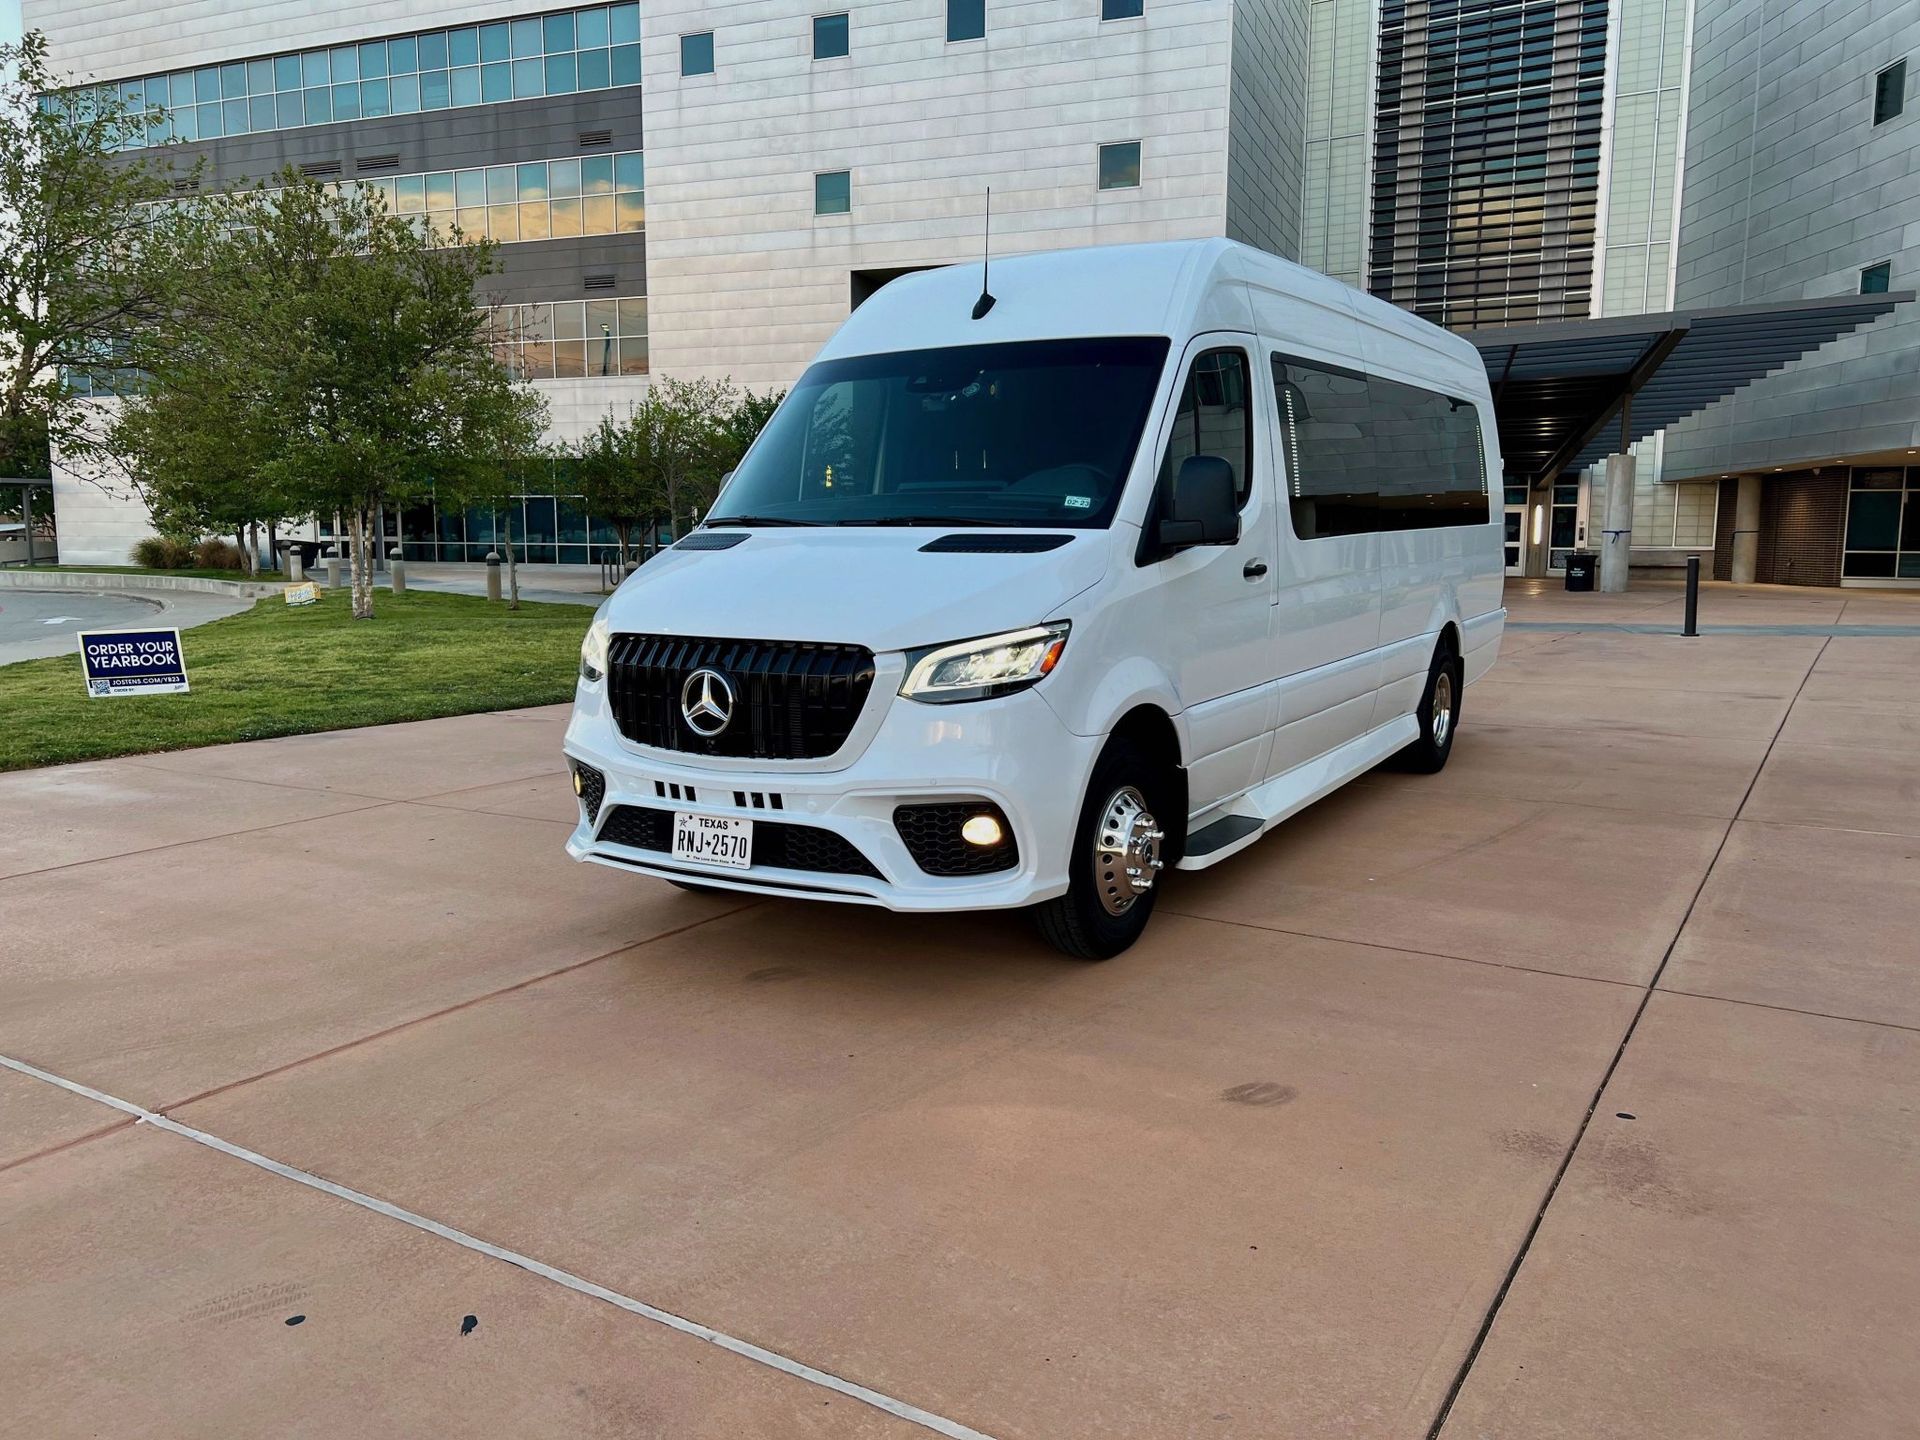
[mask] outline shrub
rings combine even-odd
[[[193,564],[200,568],[239,571],[245,570],[244,554],[234,542],[218,538],[201,540],[194,549]]]
[[[191,543],[176,537],[155,535],[141,540],[132,547],[131,556],[133,562],[150,570],[190,568],[195,564],[195,552]]]

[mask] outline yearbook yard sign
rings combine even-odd
[[[87,693],[91,698],[187,692],[189,688],[178,628],[82,632],[79,637]]]

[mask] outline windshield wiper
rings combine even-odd
[[[847,520],[836,523],[845,526],[883,527],[891,526],[908,527],[940,527],[945,526],[962,527],[1017,528],[1021,522],[980,518],[931,515],[906,515]]]
[[[733,526],[748,527],[795,526],[819,526],[822,522],[784,517],[749,515],[730,516],[709,518],[703,523],[705,527]]]

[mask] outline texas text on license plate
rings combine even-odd
[[[672,854],[675,859],[728,868],[748,868],[751,864],[753,821],[749,819],[703,815],[675,811]]]

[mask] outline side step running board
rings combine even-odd
[[[1188,837],[1184,852],[1186,856],[1199,857],[1208,855],[1260,830],[1263,824],[1260,819],[1250,816],[1230,814],[1212,822]]]

